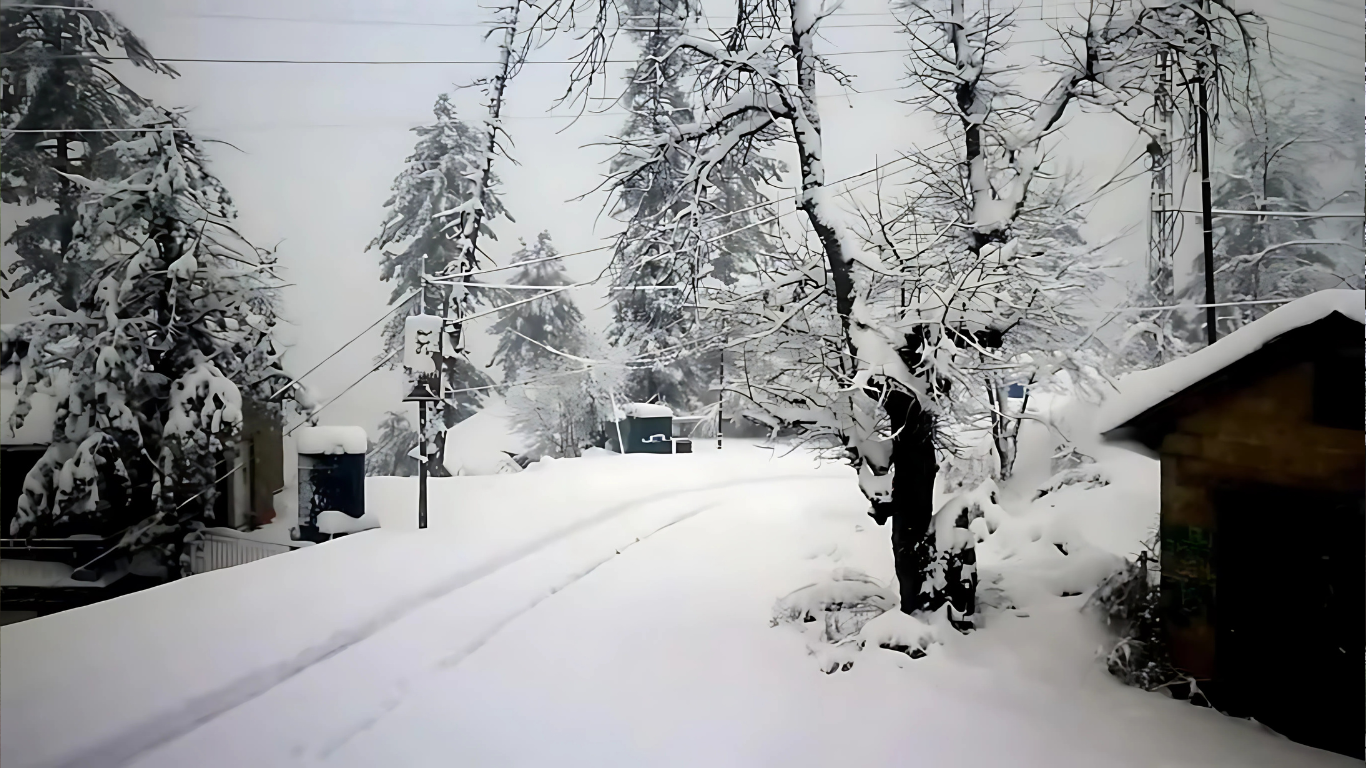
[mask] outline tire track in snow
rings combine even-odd
[[[719,506],[719,503],[711,503],[692,509],[616,549],[611,553],[595,561],[589,566],[569,576],[501,618],[459,649],[439,660],[435,666],[441,670],[453,668],[475,653],[500,633],[505,628],[563,590],[580,581],[607,563],[615,559],[634,546],[673,526]],[[384,702],[379,711],[368,717],[354,728],[346,729],[342,736],[324,746],[315,756],[319,762],[325,761],[356,737],[369,730],[394,711],[407,698],[408,686],[403,687],[404,693],[397,699]]]
[[[251,672],[231,683],[196,697],[171,710],[158,713],[145,722],[83,750],[73,757],[48,762],[49,768],[119,768],[247,703],[376,634],[386,627],[425,606],[573,535],[610,521],[639,507],[682,496],[718,491],[740,486],[798,480],[835,480],[848,481],[848,477],[816,476],[804,473],[727,481],[703,487],[669,491],[624,502],[527,542],[502,556],[459,572],[416,594],[401,599],[369,620],[334,633],[325,640],[288,659]]]

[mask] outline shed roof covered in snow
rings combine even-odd
[[[1181,394],[1208,381],[1290,333],[1338,316],[1340,321],[1366,325],[1366,292],[1355,290],[1327,290],[1296,300],[1237,330],[1213,344],[1190,355],[1155,368],[1130,374],[1120,381],[1118,393],[1105,402],[1098,417],[1101,433],[1115,433],[1131,425],[1138,418],[1178,399]]]
[[[661,404],[643,403],[633,403],[623,406],[623,412],[626,417],[633,418],[669,418],[673,416],[672,410],[667,406]]]

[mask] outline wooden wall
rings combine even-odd
[[[1161,444],[1161,493],[1162,589],[1173,662],[1198,678],[1213,678],[1215,657],[1215,628],[1211,611],[1215,597],[1213,545],[1217,535],[1214,495],[1219,487],[1257,484],[1318,491],[1361,492],[1366,484],[1366,448],[1361,430],[1331,429],[1312,423],[1313,364],[1306,361],[1226,394],[1204,398],[1198,410],[1180,419]]]

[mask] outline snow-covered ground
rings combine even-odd
[[[987,610],[984,628],[967,636],[942,631],[923,659],[875,647],[843,647],[850,669],[825,675],[819,623],[772,623],[778,601],[805,587],[864,577],[885,589],[892,573],[887,530],[872,523],[850,469],[737,441],[688,456],[604,455],[535,464],[520,474],[433,480],[432,529],[412,531],[413,479],[379,479],[370,496],[384,499],[379,529],[112,601],[0,629],[0,763],[9,768],[36,766],[356,766],[657,765],[1310,766],[1347,764],[1347,759],[1290,743],[1256,725],[1122,686],[1106,673],[1096,654],[1108,638],[1096,618],[1079,610],[1089,588],[1147,535],[1156,516],[1156,467],[1145,457],[1116,452],[1100,456],[1111,484],[1090,490],[1074,485],[1033,501],[1033,488],[1047,479],[1048,434],[1038,427],[1027,432],[1019,482],[1002,495],[1009,519],[980,548],[984,581],[1000,608]],[[865,629],[870,637],[898,620],[890,615]]]

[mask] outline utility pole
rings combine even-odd
[[[720,360],[718,373],[717,402],[717,418],[716,422],[717,436],[717,449],[722,450],[723,434],[723,410],[722,406],[724,394],[724,362],[726,345],[723,343],[720,352]]]
[[[1215,273],[1213,242],[1212,197],[1210,170],[1208,80],[1214,75],[1203,61],[1199,65],[1197,81],[1199,157],[1200,161],[1203,251],[1206,315],[1206,329],[1207,343],[1212,346],[1217,340],[1216,318]],[[1202,9],[1208,14],[1208,0],[1203,0]],[[1204,22],[1207,43],[1209,40],[1208,22]]]
[[[430,399],[418,400],[419,414],[419,443],[420,449],[419,470],[418,529],[427,528],[428,508],[428,464],[431,458],[431,453],[428,449],[428,426]],[[419,288],[419,315],[425,314],[426,268],[427,254],[423,253],[420,259]],[[438,360],[438,378],[441,373]]]
[[[1172,53],[1165,49],[1158,52],[1158,77],[1154,97],[1156,123],[1160,132],[1150,146],[1152,164],[1149,236],[1148,285],[1152,301],[1158,306],[1171,305],[1174,247],[1174,220],[1172,187],[1173,169],[1171,138],[1173,133],[1172,68]]]
[[[426,529],[428,521],[428,482],[432,462],[437,459],[436,439],[437,431],[435,407],[444,397],[441,367],[443,329],[441,318],[427,315],[425,297],[427,286],[426,262],[427,254],[420,256],[419,276],[418,313],[407,317],[404,324],[404,367],[411,372],[413,386],[403,402],[417,402],[419,411],[419,443],[417,450],[419,461],[418,483],[418,529]]]

